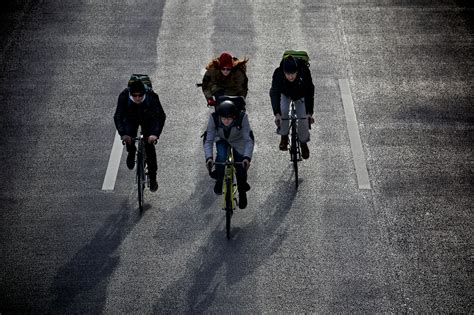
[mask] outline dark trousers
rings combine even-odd
[[[152,178],[156,178],[157,168],[157,161],[155,148],[154,144],[150,144],[146,141],[145,148],[146,160],[148,167],[148,173],[151,179]],[[136,147],[133,143],[132,145],[126,145],[127,151],[130,154],[135,154],[136,152]]]
[[[155,148],[155,144],[149,144],[147,141],[145,144],[145,149],[146,159],[148,167],[148,173],[151,179],[156,179],[157,167],[157,161]],[[132,137],[136,137],[138,130],[139,125],[129,124],[126,129],[126,134]],[[126,145],[127,152],[130,154],[136,154],[136,148],[135,143],[131,145]],[[146,139],[150,135],[147,131],[146,127],[142,126],[142,131]]]

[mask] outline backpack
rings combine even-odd
[[[131,84],[136,81],[139,80],[144,84],[146,91],[147,92],[152,91],[152,85],[151,80],[148,75],[142,74],[132,74],[128,82],[128,86],[129,88]]]
[[[283,54],[282,61],[289,56],[291,56],[297,60],[298,61],[303,61],[303,64],[307,66],[305,67],[309,67],[310,65],[309,61],[310,59],[308,54],[306,51],[290,50],[285,50]]]

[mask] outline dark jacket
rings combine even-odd
[[[246,97],[248,90],[248,79],[246,75],[245,71],[238,67],[234,67],[231,72],[227,77],[222,75],[221,71],[217,68],[211,68],[207,70],[203,78],[202,83],[202,89],[206,99],[213,97],[217,97],[222,95],[241,96]]]
[[[141,104],[137,104],[130,100],[128,89],[124,89],[119,95],[117,107],[114,116],[114,121],[118,132],[120,136],[126,135],[128,130],[131,128],[138,128],[138,124],[142,126],[142,130],[145,136],[154,135],[159,137],[163,129],[166,118],[166,115],[163,109],[158,96],[155,92],[151,91],[147,92],[145,99]]]
[[[281,66],[275,69],[272,79],[272,85],[270,91],[270,95],[273,112],[275,114],[281,114],[280,103],[282,93],[293,100],[297,100],[304,98],[305,105],[307,114],[313,114],[314,104],[314,86],[312,80],[311,73],[308,67],[304,65],[299,65],[296,80],[290,83],[285,77],[285,75]]]

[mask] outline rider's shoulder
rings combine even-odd
[[[157,92],[153,90],[149,90],[146,92],[147,96],[154,98],[158,98],[159,97]]]
[[[118,100],[123,103],[124,102],[128,102],[129,96],[129,92],[127,88],[125,88],[119,95]]]

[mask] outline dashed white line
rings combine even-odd
[[[109,161],[102,187],[102,190],[114,190],[115,183],[121,159],[123,149],[123,145],[120,137],[117,131],[116,133],[112,149],[110,154]]]
[[[346,79],[338,79],[346,120],[352,152],[357,178],[359,189],[365,189],[370,190],[371,188],[365,157],[360,137],[357,120],[352,97],[348,80]]]

